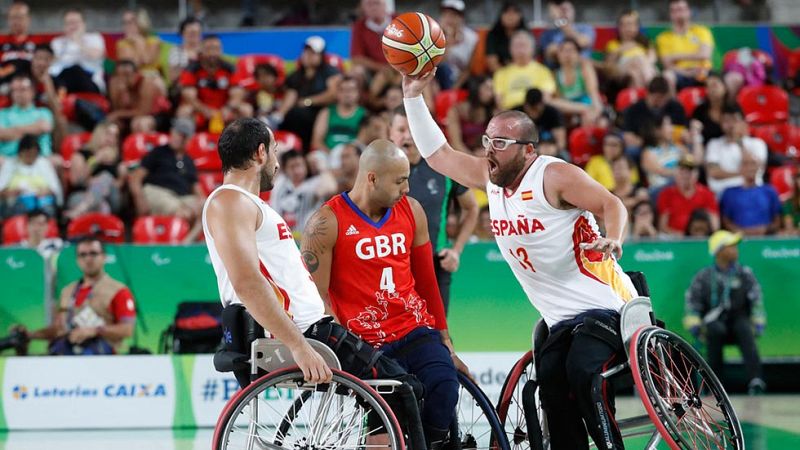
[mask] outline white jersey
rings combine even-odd
[[[300,330],[304,331],[324,316],[324,305],[310,274],[302,261],[301,256],[290,229],[282,218],[260,198],[235,185],[226,184],[217,188],[208,196],[203,209],[202,219],[206,242],[213,267],[216,275],[220,298],[224,306],[232,304],[242,304],[232,285],[228,274],[214,244],[215,241],[207,226],[206,213],[208,206],[217,193],[224,189],[235,190],[250,198],[260,209],[262,218],[260,226],[256,231],[256,243],[260,265],[259,270],[266,280],[272,287],[284,309]]]
[[[593,241],[600,236],[594,217],[590,212],[578,209],[562,210],[554,208],[545,198],[543,184],[545,168],[550,164],[565,162],[549,156],[538,156],[522,179],[521,184],[513,194],[489,182],[487,186],[492,231],[500,250],[532,304],[541,314],[548,326],[570,319],[583,312],[594,309],[607,309],[619,311],[625,302],[637,295],[630,280],[613,258],[602,261],[602,253],[581,250],[579,244]]]

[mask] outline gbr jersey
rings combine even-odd
[[[400,339],[417,327],[433,327],[436,321],[428,311],[426,301],[416,293],[411,267],[411,250],[415,234],[416,224],[409,201],[405,196],[393,207],[388,209],[381,221],[374,222],[355,205],[345,192],[326,202],[338,220],[337,240],[333,250],[329,290],[331,305],[337,317],[347,328],[375,346]]]
[[[505,189],[488,182],[487,187],[492,231],[501,252],[531,302],[550,326],[591,309],[603,309],[620,310],[625,302],[637,295],[632,283],[613,257],[604,261],[600,252],[582,250],[579,244],[595,241],[600,235],[594,217],[590,212],[578,209],[560,210],[550,205],[544,196],[543,183],[545,167],[565,162],[551,156],[538,156],[528,170],[516,191],[510,195]]]
[[[304,264],[290,229],[281,217],[257,196],[235,185],[226,184],[219,187],[208,196],[202,214],[203,228],[211,262],[216,275],[220,298],[224,306],[243,303],[234,290],[227,271],[216,249],[214,238],[209,231],[206,219],[206,211],[210,202],[221,191],[226,189],[238,191],[253,201],[261,211],[261,223],[256,232],[256,243],[259,260],[259,271],[273,289],[283,308],[300,330],[304,331],[324,316],[324,304],[310,275]]]

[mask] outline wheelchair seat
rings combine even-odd
[[[547,339],[549,335],[549,329],[545,322],[543,318],[540,318],[535,325],[532,335],[532,348],[535,354],[536,349],[541,347]]]
[[[282,343],[276,339],[271,339],[264,338],[254,340],[251,345],[251,354],[255,356],[255,360],[257,367],[269,373],[278,370],[297,365],[293,356],[287,347]],[[332,349],[323,343],[312,339],[306,339],[313,349],[322,356],[323,359],[330,368],[341,370],[340,362]]]
[[[630,340],[636,331],[641,327],[655,325],[655,319],[653,313],[651,301],[648,297],[637,297],[624,304],[620,312],[620,335],[622,339],[626,353],[629,351],[629,346]]]

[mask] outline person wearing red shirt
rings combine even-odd
[[[84,237],[77,242],[76,247],[77,262],[82,274],[81,279],[65,286],[61,291],[60,302],[52,324],[45,328],[31,332],[26,332],[28,339],[43,339],[51,341],[50,354],[68,355],[116,353],[125,338],[129,338],[133,335],[136,317],[135,301],[128,287],[110,277],[105,271],[106,255],[102,242],[97,237]]]
[[[325,204],[307,223],[301,246],[303,259],[321,295],[341,324],[397,362],[421,381],[425,388],[422,422],[429,449],[438,448],[444,440],[450,427],[458,397],[457,368],[465,373],[470,372],[454,352],[434,271],[432,249],[428,234],[426,215],[418,201],[408,197],[410,165],[405,153],[390,141],[379,139],[369,145],[360,157],[359,170],[353,189],[336,196]]]
[[[361,0],[361,9],[363,16],[354,23],[351,32],[351,56],[354,68],[359,66],[365,68],[369,72],[378,72],[390,68],[383,54],[381,41],[384,29],[388,26],[393,16],[388,12],[385,0]]]
[[[235,107],[229,105],[230,92],[238,83],[234,76],[235,68],[222,59],[223,50],[220,38],[214,35],[204,36],[198,61],[190,63],[188,67],[180,74],[179,82],[181,89],[181,106],[176,115],[187,118],[193,114],[198,114],[209,120],[216,116],[221,118],[227,122],[239,117],[252,117],[252,107],[246,103],[239,104]]]
[[[659,216],[659,231],[676,235],[684,235],[688,222],[693,211],[697,209],[706,209],[711,217],[713,229],[717,229],[719,221],[718,213],[719,209],[714,194],[706,187],[698,182],[698,165],[690,155],[686,155],[679,162],[674,184],[663,189],[660,193],[657,200],[657,208]]]

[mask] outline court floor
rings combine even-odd
[[[151,450],[209,450],[213,430],[207,429],[197,430],[136,430],[114,431],[45,431],[13,432],[0,435],[0,450],[140,450],[144,448]],[[742,422],[748,450],[767,450],[800,449],[800,395],[771,395],[760,397],[732,397],[733,404]],[[618,403],[618,413],[623,415],[639,413],[642,404],[633,398],[619,398]],[[643,447],[646,439],[626,441],[627,448],[635,449]]]

